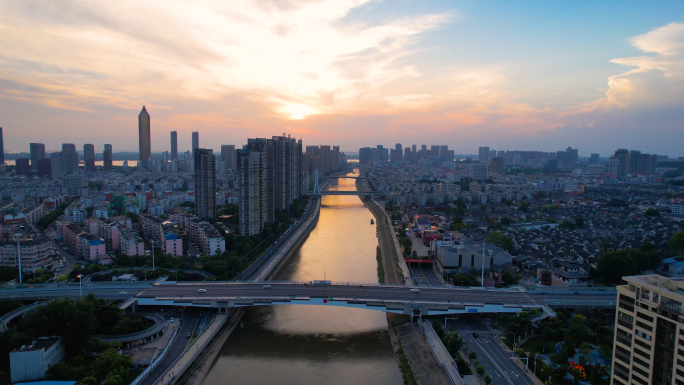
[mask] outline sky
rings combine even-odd
[[[98,153],[109,142],[116,151],[138,151],[138,115],[144,104],[151,117],[152,152],[170,150],[169,131],[178,131],[179,152],[191,149],[191,131],[200,132],[200,147],[219,149],[221,144],[244,145],[246,139],[286,134],[303,140],[304,145],[338,144],[344,152],[377,145],[446,144],[457,153],[473,154],[480,145],[499,150],[557,151],[572,145],[583,157],[595,152],[607,157],[619,147],[672,156],[684,156],[684,1],[454,1],[288,0],[224,1],[15,1],[0,2],[0,119],[6,151],[28,150],[30,141],[45,143],[48,151],[61,149],[61,143],[94,144]]]

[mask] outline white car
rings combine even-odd
[[[205,293],[208,291],[205,289],[200,289],[199,288],[198,293]]]
[[[271,289],[271,285],[264,285],[263,288],[266,289]]]
[[[410,290],[412,291],[410,292],[415,293],[419,293],[419,289],[415,288]]]
[[[170,319],[170,323],[174,323],[174,318],[173,317]]]

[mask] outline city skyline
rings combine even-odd
[[[191,132],[198,131],[217,154],[221,144],[243,144],[250,137],[269,137],[286,133],[312,144],[338,143],[343,151],[354,151],[366,145],[404,143],[444,142],[458,153],[472,153],[482,145],[503,149],[552,151],[570,146],[579,149],[582,157],[595,152],[607,157],[616,148],[636,148],[644,152],[680,156],[678,145],[683,140],[684,6],[678,2],[624,4],[617,2],[559,4],[536,2],[521,5],[484,2],[430,2],[417,5],[407,2],[246,2],[237,7],[208,2],[191,7],[162,3],[91,5],[82,1],[36,8],[17,1],[0,5],[0,26],[11,33],[0,35],[0,84],[4,100],[0,105],[6,150],[26,152],[37,137],[52,152],[62,143],[112,145],[121,151],[136,151],[136,112],[145,104],[156,120],[151,131],[152,153],[168,151],[169,131],[179,132],[179,149],[190,148]],[[144,24],[129,15],[151,15]],[[175,25],[172,34],[165,33],[164,25]]]

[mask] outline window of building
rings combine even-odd
[[[661,300],[661,306],[667,309],[677,312],[681,313],[682,311],[682,303],[680,302],[665,296],[663,296]]]
[[[650,300],[650,290],[643,288],[642,289],[641,298],[643,299]]]

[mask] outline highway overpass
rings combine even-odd
[[[412,287],[400,285],[384,285],[368,283],[351,283],[318,284],[311,282],[196,282],[190,283],[160,282],[153,285],[149,282],[108,282],[84,284],[81,289],[78,284],[46,285],[32,285],[0,290],[0,299],[37,300],[64,297],[78,298],[82,294],[92,293],[98,297],[113,300],[128,300],[138,305],[212,307],[225,311],[233,307],[269,305],[313,305],[351,307],[414,315],[516,312],[547,306],[553,308],[615,308],[617,294],[613,291],[550,291],[546,292],[472,288],[442,287],[420,288],[418,293],[411,292]]]
[[[328,195],[369,195],[376,196],[387,195],[383,192],[371,191],[326,191],[328,190],[319,193],[309,192],[302,193],[305,195],[317,196]]]
[[[411,287],[400,285],[389,285],[354,283],[323,284],[311,282],[270,282],[254,283],[234,282],[180,283],[164,282],[156,284],[139,294],[137,298],[138,305],[212,307],[224,311],[234,307],[270,305],[312,305],[360,308],[418,316],[467,313],[513,313],[534,308],[540,309],[545,305],[558,308],[569,307],[614,308],[616,301],[616,292],[589,292],[576,294],[572,292],[536,293],[514,290],[442,287],[420,288],[418,292],[413,292]]]

